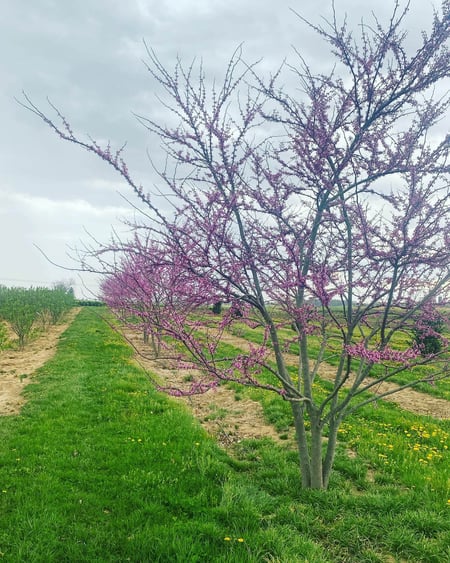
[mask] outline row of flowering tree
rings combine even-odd
[[[445,340],[437,350],[426,354],[419,344],[397,349],[396,335],[434,325],[426,319],[437,315],[435,302],[446,303],[450,283],[449,135],[441,130],[450,102],[444,86],[450,75],[448,41],[450,30],[450,6],[447,0],[433,17],[431,31],[413,38],[418,49],[408,54],[403,26],[408,9],[397,3],[386,26],[373,17],[370,25],[362,23],[356,36],[335,18],[320,27],[304,21],[330,46],[330,74],[316,74],[297,51],[297,65],[286,65],[267,78],[259,73],[258,66],[246,64],[239,49],[230,61],[220,86],[210,84],[202,70],[177,62],[172,72],[148,49],[148,70],[162,91],[163,105],[171,110],[171,126],[140,115],[137,119],[163,143],[168,165],[159,173],[159,189],[149,193],[133,179],[121,152],[77,136],[59,110],[53,120],[26,97],[24,105],[45,121],[60,137],[90,151],[111,165],[126,181],[146,209],[141,221],[135,223],[135,237],[128,242],[118,240],[86,253],[80,268],[104,272],[103,295],[116,309],[139,318],[143,328],[159,338],[168,336],[183,344],[186,358],[202,368],[204,376],[176,394],[206,391],[224,380],[269,389],[291,405],[298,446],[302,486],[325,489],[329,482],[340,424],[350,413],[379,398],[368,394],[376,385],[418,365],[433,362],[435,379],[448,376]],[[264,328],[264,342],[225,358],[219,353],[222,336],[237,320]],[[325,396],[316,394],[314,381],[330,354],[338,358],[332,390]],[[279,331],[286,326],[294,327],[299,360],[295,372],[290,371]],[[216,302],[232,304],[216,322],[197,311]],[[319,355],[311,356],[310,337],[320,340]],[[368,377],[375,363],[383,366],[375,382]],[[281,85],[285,71],[290,72],[291,92]]]
[[[38,327],[47,329],[49,325],[59,323],[64,315],[74,304],[74,295],[72,289],[62,284],[56,284],[53,289],[39,287],[25,288],[0,286],[0,322],[7,323],[18,339],[19,347],[23,349],[33,330]],[[7,334],[3,326],[2,334],[5,341]]]
[[[120,266],[116,266],[113,273],[105,276],[101,284],[101,298],[115,313],[123,323],[141,332],[145,343],[150,343],[154,355],[158,357],[164,344],[163,336],[169,336],[179,341],[181,337],[188,350],[196,345],[198,333],[190,339],[188,335],[205,327],[203,316],[196,315],[199,309],[203,311],[217,296],[222,296],[207,279],[197,279],[186,272],[182,264],[176,265],[176,256],[169,256],[167,246],[137,237],[131,243],[121,247],[121,257]]]

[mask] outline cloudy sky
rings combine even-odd
[[[94,156],[60,140],[47,126],[15,101],[24,90],[41,109],[48,111],[47,96],[65,114],[77,132],[99,139],[109,139],[116,148],[127,141],[126,157],[134,176],[150,188],[154,180],[147,156],[147,150],[156,160],[161,156],[158,139],[149,137],[133,116],[133,112],[165,118],[155,96],[157,87],[141,61],[146,58],[143,40],[154,49],[162,62],[170,68],[178,55],[188,63],[195,57],[201,58],[208,75],[220,77],[230,56],[238,45],[244,41],[244,57],[248,62],[264,57],[260,68],[265,71],[275,70],[285,57],[294,59],[292,44],[298,49],[314,69],[329,70],[332,63],[320,40],[292,14],[291,7],[314,23],[331,15],[331,0],[95,0],[1,0],[0,37],[0,285],[41,285],[73,278],[78,296],[96,288],[94,277],[84,276],[85,290],[78,275],[56,267],[44,258],[37,247],[41,248],[53,262],[69,267],[75,266],[68,257],[69,249],[87,240],[86,231],[101,240],[107,240],[112,226],[120,230],[120,219],[131,215],[131,210],[120,194],[131,196],[129,190],[111,170]],[[357,24],[362,16],[368,22],[372,10],[386,22],[395,0],[334,0],[338,15],[348,14],[350,23]],[[408,24],[411,44],[415,42],[422,27],[429,28],[433,3],[427,0],[412,0]]]

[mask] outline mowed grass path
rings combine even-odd
[[[145,374],[132,361],[132,350],[91,310],[84,309],[60,339],[57,355],[40,370],[26,390],[28,402],[19,416],[0,417],[0,561],[17,562],[265,562],[379,562],[391,560],[439,562],[450,560],[450,510],[445,493],[445,455],[419,468],[420,476],[416,485],[402,480],[401,474],[385,464],[386,455],[368,472],[364,459],[350,460],[344,447],[339,453],[330,491],[301,491],[296,452],[265,441],[248,441],[240,445],[233,458],[218,448],[181,404],[155,391]],[[444,435],[444,427],[436,426],[436,440]],[[434,474],[441,466],[444,473],[434,484]]]

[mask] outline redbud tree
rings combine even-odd
[[[295,64],[285,64],[271,76],[261,76],[257,65],[246,64],[239,49],[231,58],[221,83],[210,83],[200,65],[184,66],[180,59],[170,71],[149,48],[147,69],[160,88],[160,99],[171,116],[169,125],[138,114],[138,119],[163,145],[167,158],[156,188],[150,193],[133,179],[121,151],[77,136],[58,109],[52,119],[27,98],[24,104],[44,120],[60,137],[90,151],[111,165],[134,191],[146,213],[135,225],[135,237],[129,242],[117,240],[89,251],[83,258],[83,266],[106,273],[101,291],[112,307],[138,317],[159,342],[174,341],[186,351],[183,357],[202,369],[203,376],[175,394],[204,392],[225,380],[267,389],[291,405],[303,488],[327,488],[341,423],[351,412],[386,395],[373,393],[379,384],[417,366],[432,363],[434,380],[447,376],[446,341],[436,353],[424,354],[412,336],[415,326],[433,326],[426,320],[439,314],[435,304],[446,302],[450,278],[449,179],[449,135],[442,134],[443,120],[448,117],[449,96],[444,89],[450,73],[449,53],[450,3],[446,0],[433,16],[431,30],[413,39],[417,48],[408,53],[404,26],[408,8],[396,3],[387,25],[373,16],[354,33],[335,16],[320,27],[304,21],[330,46],[330,73],[317,75],[297,50]],[[231,354],[221,352],[221,342],[231,326],[237,322],[260,328],[263,341]],[[318,394],[314,383],[331,357],[336,368],[331,390]],[[228,304],[221,316],[207,314],[207,307],[219,301]],[[287,362],[288,346],[298,359],[294,370]],[[381,365],[374,378],[368,378],[375,364]],[[100,267],[89,265],[89,259],[99,258]],[[288,72],[290,90],[281,84]],[[115,256],[107,265],[108,251]],[[415,380],[398,389],[417,384]]]

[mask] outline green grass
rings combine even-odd
[[[440,563],[450,559],[450,511],[448,489],[450,459],[448,449],[449,424],[406,414],[392,405],[364,409],[342,427],[336,465],[329,491],[301,491],[296,452],[288,445],[281,447],[268,440],[240,442],[233,457],[221,450],[181,404],[154,391],[147,376],[131,362],[131,350],[90,310],[85,308],[61,338],[57,355],[41,369],[26,391],[28,401],[20,416],[0,417],[0,560],[11,562],[244,562],[351,562],[418,561]],[[289,426],[288,406],[270,395],[259,396],[273,421]]]
[[[388,380],[401,385],[425,378],[433,373],[434,369],[433,363],[422,366],[417,366],[393,377]],[[450,377],[436,381],[434,386],[426,382],[415,385],[415,389],[421,392],[429,394],[436,397],[445,399],[450,401]],[[236,323],[232,329],[235,334],[252,342],[259,344],[263,343],[263,332],[261,328],[253,329],[242,323]],[[319,338],[315,336],[310,336],[308,341],[309,345],[309,350],[311,359],[315,359],[318,357],[320,345]],[[338,355],[330,350],[328,354],[324,356],[324,361],[333,366],[337,366],[339,361]],[[404,335],[397,334],[392,344],[400,349],[408,346]],[[279,332],[282,341],[288,341],[293,338],[294,333],[288,329],[280,329]],[[375,377],[384,375],[384,367],[381,365],[374,365],[371,370],[371,376]],[[298,354],[299,349],[297,343],[292,343],[289,348],[289,351],[294,354]],[[355,361],[355,370],[357,369],[357,365]],[[340,336],[336,332],[337,339]],[[450,336],[446,334],[446,338]]]

